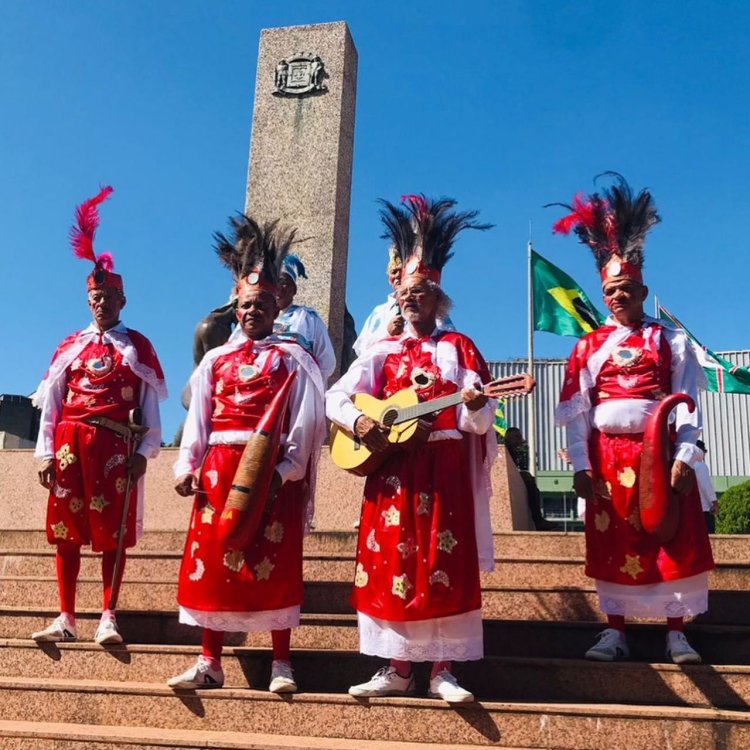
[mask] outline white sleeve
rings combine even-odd
[[[493,424],[495,412],[497,408],[497,401],[494,399],[489,399],[487,403],[480,409],[473,411],[469,410],[465,404],[460,404],[456,407],[457,411],[457,424],[459,430],[480,435],[485,435]]]
[[[398,306],[394,299],[389,298],[386,302],[376,306],[372,311],[363,324],[361,331],[353,346],[355,354],[359,357],[366,353],[369,347],[376,342],[388,337],[387,325],[395,314]],[[394,313],[389,316],[390,312]]]
[[[141,390],[140,405],[142,412],[143,424],[149,428],[141,440],[137,452],[148,459],[156,458],[160,451],[162,434],[160,417],[159,398],[155,388],[141,380]]]
[[[322,374],[324,386],[336,367],[336,357],[331,340],[324,322],[317,314],[313,314],[314,319],[313,344],[313,354]]]
[[[586,411],[578,414],[567,422],[566,426],[567,440],[567,448],[568,458],[572,466],[574,473],[581,471],[586,471],[591,470],[591,463],[589,455],[589,440],[591,432],[590,412]]]
[[[201,465],[207,451],[212,411],[213,379],[212,366],[201,363],[190,379],[191,393],[191,400],[183,431],[178,458],[174,465],[173,470],[176,478],[196,471]]]
[[[356,420],[362,413],[352,402],[351,395],[358,393],[366,393],[373,394],[379,392],[382,385],[382,363],[385,355],[380,356],[361,358],[357,359],[348,370],[327,392],[325,398],[326,416],[332,421],[353,433]]]
[[[716,502],[717,497],[712,483],[709,470],[705,462],[699,461],[694,467],[700,495],[702,508],[705,511],[710,511],[714,502]]]
[[[302,367],[298,367],[291,356],[285,356],[285,362],[297,370],[297,376],[293,384],[289,405],[289,426],[282,459],[277,464],[275,468],[283,482],[301,480],[306,473],[316,431],[319,423],[323,418],[322,399]]]
[[[672,375],[671,379],[672,393],[685,393],[692,397],[696,405],[695,412],[689,413],[686,404],[679,404],[674,411],[675,416],[676,444],[674,456],[675,460],[680,460],[692,467],[701,459],[702,453],[695,443],[701,434],[702,424],[698,394],[700,389],[705,387],[705,375],[684,332],[664,329],[672,350]]]
[[[55,457],[54,442],[55,430],[60,418],[63,403],[67,390],[67,378],[61,374],[49,387],[41,411],[39,430],[34,457],[47,460]]]

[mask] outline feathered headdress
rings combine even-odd
[[[218,232],[214,233],[215,249],[221,262],[232,271],[238,289],[258,289],[276,293],[283,262],[295,240],[296,230],[280,227],[278,219],[261,225],[249,216],[238,212],[237,217],[230,217],[229,222],[232,237],[228,238],[223,234]]]
[[[408,276],[422,276],[439,284],[442,269],[453,254],[452,247],[459,233],[466,229],[488,230],[493,225],[475,222],[479,211],[455,211],[456,201],[448,198],[433,200],[421,195],[405,195],[401,197],[402,206],[397,206],[384,199],[379,200],[383,207],[380,212],[386,231],[383,237],[390,240],[403,266],[402,281]]]
[[[300,258],[295,254],[287,254],[283,260],[282,273],[288,275],[292,280],[296,284],[298,278],[302,278],[307,279],[306,269]]]
[[[105,287],[123,288],[122,277],[114,272],[114,261],[111,253],[106,252],[96,255],[93,244],[96,231],[99,225],[99,207],[112,193],[114,189],[110,186],[104,186],[97,195],[87,200],[76,208],[76,223],[71,228],[69,235],[74,255],[80,259],[89,260],[94,264],[94,269],[87,278],[87,286],[88,290]]]
[[[643,250],[646,236],[650,229],[661,220],[650,192],[644,188],[636,195],[622,175],[615,172],[605,172],[594,180],[604,175],[613,177],[615,182],[611,187],[585,197],[579,193],[574,197],[572,205],[560,203],[548,205],[558,205],[569,209],[571,213],[558,220],[553,226],[553,233],[569,234],[571,230],[577,234],[581,242],[588,245],[592,251],[603,282],[616,278],[630,277],[642,282]]]

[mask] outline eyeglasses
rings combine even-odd
[[[411,287],[403,289],[397,291],[397,297],[402,300],[406,299],[410,297],[423,298],[430,293],[430,290],[424,288],[418,287]]]

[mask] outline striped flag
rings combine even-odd
[[[658,308],[658,317],[671,323],[685,332],[693,347],[699,362],[703,368],[709,385],[708,390],[713,392],[726,393],[750,394],[750,370],[735,365],[717,355],[699,342],[682,323],[659,303]]]
[[[507,423],[505,413],[506,399],[499,399],[495,415],[493,426],[495,431],[502,437],[504,437],[507,429]]]

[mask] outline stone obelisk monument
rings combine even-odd
[[[307,239],[295,250],[306,264],[309,279],[301,282],[295,302],[313,307],[326,322],[337,356],[341,354],[344,314],[357,72],[357,53],[345,22],[267,29],[261,32],[255,96],[246,204],[246,212],[262,221],[278,218],[299,229],[299,236]]]

